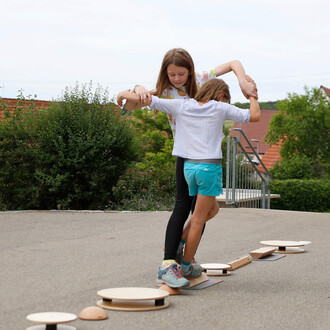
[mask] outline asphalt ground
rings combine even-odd
[[[243,209],[221,209],[218,215],[207,224],[196,258],[201,263],[228,263],[260,247],[260,240],[280,240],[311,241],[304,253],[287,255],[276,261],[256,261],[232,272],[230,276],[222,277],[223,282],[201,290],[182,290],[182,295],[165,298],[171,304],[168,308],[156,311],[140,312],[107,311],[109,319],[101,321],[86,321],[78,319],[68,324],[82,330],[105,329],[206,329],[330,329],[330,214],[241,208]],[[27,314],[52,311],[79,314],[84,308],[95,305],[100,298],[97,293],[101,289],[123,287],[138,287],[155,288],[156,273],[162,260],[164,235],[170,212],[94,212],[27,211],[23,212],[0,212],[0,291],[1,295],[0,330],[20,330],[35,325],[26,319]]]

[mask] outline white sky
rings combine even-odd
[[[330,88],[330,2],[326,0],[164,0],[117,0],[0,0],[0,97],[16,98],[19,89],[23,89],[25,95],[37,95],[37,99],[52,100],[60,96],[65,87],[92,81],[94,86],[98,84],[109,89],[110,96],[139,83],[151,89],[155,86],[161,62],[166,51],[175,47],[185,48],[193,57],[197,71],[213,68],[222,63],[239,58],[247,72],[257,83],[260,101],[274,101],[287,97],[288,93],[304,93],[303,86],[316,87],[323,85]],[[221,77],[230,85],[233,102],[245,102],[233,72]]]

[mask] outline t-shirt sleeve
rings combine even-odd
[[[225,107],[226,111],[226,120],[232,120],[236,122],[243,123],[248,123],[250,120],[250,110],[248,109],[243,109],[236,107],[236,106],[225,103],[222,103],[222,106]]]
[[[159,98],[156,96],[152,96],[152,100],[151,103],[149,107],[152,109],[156,109],[162,112],[167,113],[174,115],[177,114],[181,107],[184,100],[182,99],[165,99]]]

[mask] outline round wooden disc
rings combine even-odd
[[[77,330],[77,328],[75,327],[64,325],[57,325],[56,328],[58,330]],[[35,325],[37,326],[33,326],[26,329],[27,330],[44,330],[46,329],[46,325]]]
[[[53,312],[45,312],[41,313],[37,313],[31,314],[26,317],[29,321],[36,323],[54,325],[54,324],[67,323],[73,321],[77,319],[76,315],[71,313]]]
[[[128,287],[124,288],[118,288],[106,289],[98,291],[97,294],[103,298],[108,299],[112,299],[128,301],[151,300],[163,299],[169,296],[169,292],[157,289],[151,288]]]
[[[232,275],[230,274],[232,273],[227,271],[226,273],[223,273],[223,270],[206,270],[207,277],[208,276],[227,276]]]
[[[181,293],[180,289],[178,288],[173,288],[168,286],[167,284],[163,283],[162,283],[159,288],[159,290],[163,290],[169,292],[170,295],[180,295]]]
[[[226,264],[216,263],[207,263],[205,264],[201,264],[201,267],[206,270],[224,270],[230,268],[230,265]]]
[[[311,244],[311,241],[300,241],[300,243],[303,243],[305,245]]]
[[[154,302],[150,300],[140,301],[105,301],[101,300],[97,302],[98,306],[105,309],[121,311],[150,311],[162,309],[169,307],[169,303],[165,301],[164,305],[158,306],[156,306]]]
[[[267,246],[282,247],[296,247],[305,245],[303,242],[299,241],[289,241],[273,240],[270,240],[266,241],[260,241],[260,244],[267,245]]]
[[[302,253],[306,251],[302,248],[296,247],[286,247],[286,249],[284,250],[276,250],[275,253],[284,254],[289,254]]]

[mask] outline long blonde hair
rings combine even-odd
[[[161,67],[156,85],[156,90],[151,93],[159,97],[160,97],[165,89],[169,87],[170,83],[167,72],[168,65],[173,64],[179,67],[184,67],[189,70],[189,74],[188,79],[185,85],[186,92],[187,92],[190,98],[192,98],[196,95],[197,91],[197,87],[195,75],[195,70],[193,61],[189,53],[185,50],[181,48],[175,48],[168,51],[165,55],[162,62]]]
[[[194,97],[196,101],[201,102],[207,102],[211,100],[217,100],[218,97],[220,93],[224,93],[223,94],[226,99],[228,99],[229,104],[231,98],[229,90],[229,86],[221,79],[214,78],[207,81],[197,93],[195,97]]]

